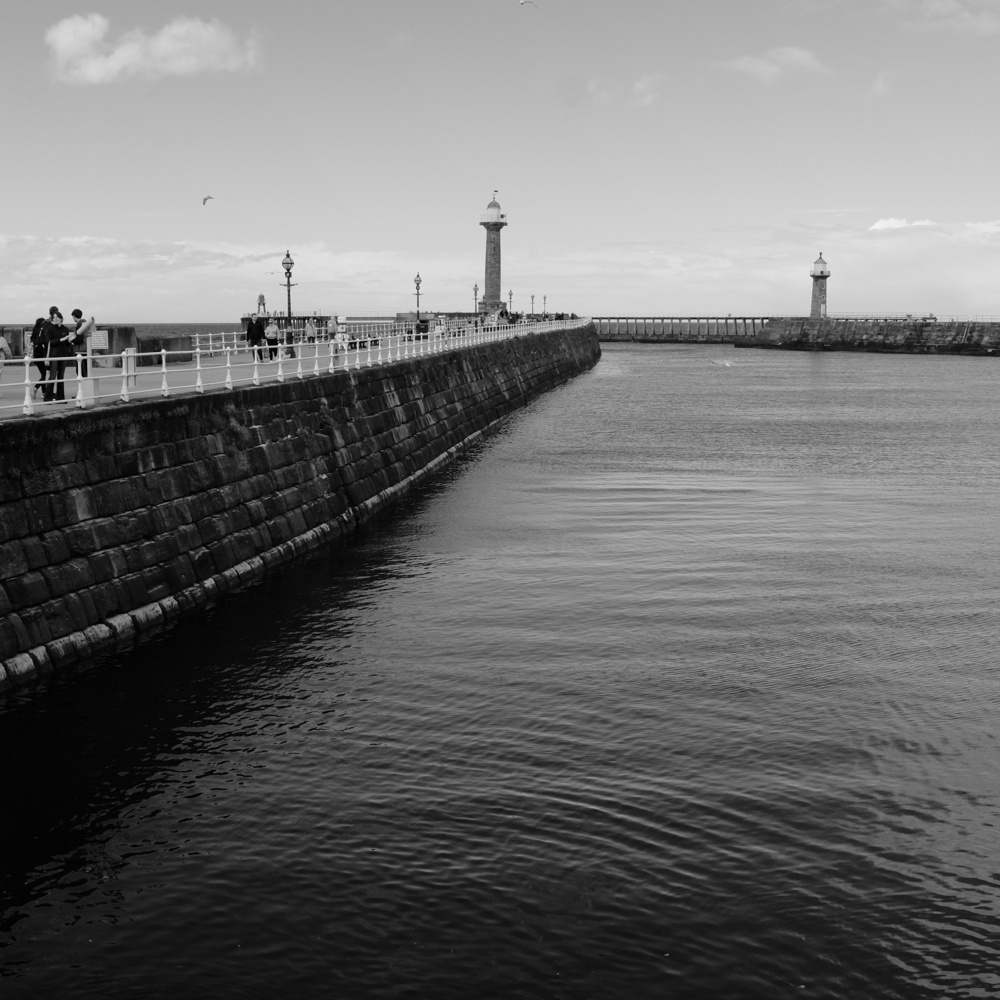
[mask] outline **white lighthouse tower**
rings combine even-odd
[[[821,252],[810,273],[812,278],[813,284],[810,315],[810,319],[825,319],[827,315],[827,280],[830,274],[828,265]]]

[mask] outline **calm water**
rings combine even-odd
[[[1000,993],[1000,796],[997,783],[1000,365],[988,359],[799,354],[706,347],[608,345],[598,368],[532,404],[496,437],[348,548],[297,567],[86,671],[55,679],[41,697],[10,699],[0,712],[3,785],[0,929],[0,992],[6,997],[851,998],[993,997]]]

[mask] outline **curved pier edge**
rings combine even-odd
[[[222,595],[260,582],[271,572],[324,547],[336,544],[415,488],[447,467],[460,455],[497,431],[512,414],[548,389],[592,367],[601,356],[592,325],[582,333],[593,338],[593,349],[566,365],[567,358],[553,358],[546,385],[520,383],[520,399],[484,425],[472,429],[464,437],[403,478],[354,503],[335,516],[212,575],[158,599],[118,613],[0,660],[0,698],[14,690],[38,684],[58,670],[107,652],[128,647],[142,634],[148,633],[181,614],[200,610]],[[520,373],[514,372],[511,377],[520,382]]]

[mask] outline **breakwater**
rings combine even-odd
[[[730,343],[754,339],[769,321],[766,317],[726,317],[594,317],[593,322],[600,340],[608,342],[674,343]]]
[[[983,355],[1000,354],[1000,323],[976,321],[938,321],[929,319],[877,320],[773,318],[753,337],[733,342],[740,346],[801,350],[851,351],[889,353],[925,353]]]
[[[593,324],[583,320],[579,326],[365,368],[276,383],[7,421],[0,426],[0,687],[26,681],[129,641],[142,631],[257,579],[293,558],[341,538],[441,468],[529,400],[594,365],[601,354]]]

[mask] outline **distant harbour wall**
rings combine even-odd
[[[0,426],[0,688],[36,680],[53,670],[130,642],[138,633],[230,590],[250,584],[290,560],[346,535],[440,469],[533,398],[595,365],[601,352],[593,324],[583,320],[578,326],[369,367],[262,385],[4,421]]]
[[[1000,354],[1000,323],[977,321],[937,321],[929,319],[879,320],[854,320],[787,318],[772,318],[755,337],[739,341],[737,345],[791,350],[980,355]]]
[[[593,321],[599,340],[607,342],[671,343],[731,343],[755,338],[770,321],[765,317],[634,317],[594,317]]]

